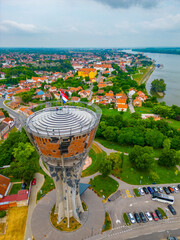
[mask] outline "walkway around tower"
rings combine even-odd
[[[44,197],[40,200],[34,210],[32,217],[31,224],[33,235],[36,240],[82,240],[101,233],[104,222],[105,215],[105,211],[104,206],[101,199],[89,189],[81,196],[82,201],[84,201],[88,208],[88,212],[84,212],[89,216],[85,216],[82,220],[82,227],[76,231],[67,233],[68,232],[63,232],[58,230],[53,227],[50,221],[50,216],[51,210],[54,205],[56,201],[56,189],[50,192]]]

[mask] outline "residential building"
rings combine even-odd
[[[11,184],[10,179],[5,176],[0,174],[0,198],[2,198],[7,195],[8,192],[10,188]]]
[[[82,69],[78,71],[78,76],[82,76],[83,78],[88,77],[91,79],[95,78],[95,77],[97,74],[97,70],[93,68],[82,68]]]

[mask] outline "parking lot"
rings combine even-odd
[[[151,227],[153,231],[153,226],[159,224],[164,221],[168,222],[172,221],[176,219],[180,219],[180,191],[177,193],[172,193],[168,196],[174,196],[175,200],[173,206],[177,213],[176,215],[172,215],[172,214],[167,207],[169,205],[167,204],[151,200],[152,196],[150,193],[139,197],[136,197],[133,191],[133,189],[137,187],[132,186],[128,186],[130,187],[124,189],[120,189],[121,194],[115,201],[109,202],[106,205],[106,209],[110,214],[113,225],[113,229],[118,227],[126,225],[125,224],[123,217],[124,212],[128,213],[130,212],[134,214],[136,211],[136,213],[143,212],[143,213],[148,212],[153,212],[159,207],[164,210],[168,218],[169,219],[163,219],[156,222],[154,220],[150,222],[143,223],[139,223],[131,224],[130,228],[135,228],[139,225],[140,226],[146,225],[148,224],[151,230]],[[160,187],[169,186],[177,186],[177,184],[164,184],[159,186],[162,186]],[[150,185],[150,187],[158,187],[155,185]],[[165,194],[164,190],[162,194]],[[139,187],[138,185],[137,188]]]

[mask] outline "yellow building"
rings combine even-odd
[[[95,77],[97,74],[97,70],[93,68],[82,68],[82,69],[78,71],[78,76],[82,76],[83,78],[88,77],[91,79],[95,78]]]

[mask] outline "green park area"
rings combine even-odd
[[[135,72],[135,73],[132,74],[133,80],[134,80],[139,84],[141,84],[143,79],[147,76],[146,75],[152,71],[152,66],[148,66],[144,67],[138,67]]]
[[[101,175],[97,175],[99,176],[94,177],[94,179],[90,179],[90,180],[89,184],[91,185],[91,189],[96,192],[99,197],[105,196],[105,200],[106,199],[113,193],[118,189],[119,185],[115,180],[108,176],[104,177]]]

